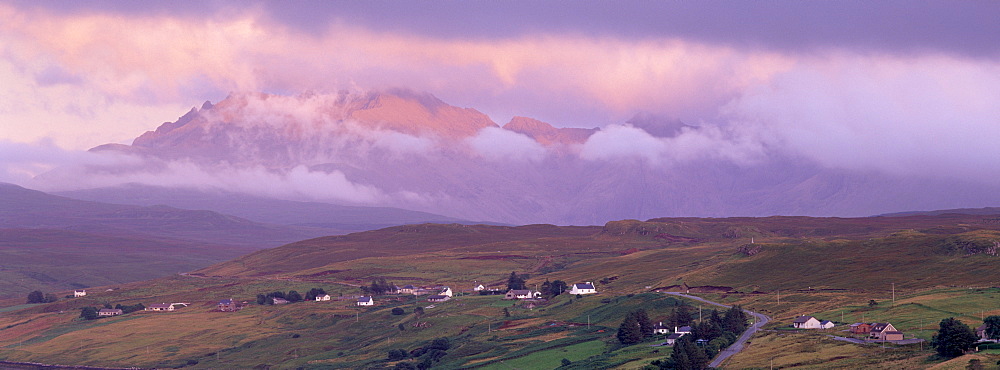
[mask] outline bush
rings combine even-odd
[[[392,315],[401,315],[405,314],[405,310],[402,308],[396,307],[391,310]]]

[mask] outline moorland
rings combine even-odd
[[[92,289],[87,296],[25,306],[23,298],[6,300],[0,316],[0,360],[115,367],[264,368],[384,368],[420,361],[411,357],[442,347],[431,363],[435,368],[642,368],[670,356],[672,349],[656,337],[629,346],[619,343],[615,335],[626,314],[642,307],[654,322],[665,321],[680,304],[707,315],[711,307],[662,293],[680,290],[719,302],[734,304],[771,316],[773,320],[743,351],[721,365],[725,368],[916,368],[966,366],[971,355],[993,365],[1000,357],[989,350],[951,360],[935,356],[927,344],[857,344],[830,339],[855,322],[890,322],[908,338],[930,340],[942,318],[955,317],[975,328],[985,316],[1000,314],[996,245],[1000,231],[995,215],[949,214],[854,218],[774,217],[759,218],[674,218],[616,221],[592,227],[417,224],[305,240],[255,252],[185,274]],[[557,280],[569,283],[593,282],[599,293],[592,295],[561,294],[536,302],[513,301],[472,291],[477,284],[505,291],[510,273],[525,274],[529,290]],[[374,296],[374,306],[356,306],[363,287],[382,280],[398,286],[451,287],[456,295],[446,302],[428,302],[425,296],[387,294]],[[190,304],[173,312],[138,312],[94,320],[80,319],[81,308],[183,301]],[[305,292],[319,287],[334,298],[326,302],[309,301],[280,305],[257,304],[256,296],[273,292]],[[820,332],[786,329],[794,318],[804,314],[835,322],[837,327]],[[217,312],[218,300],[231,298],[245,304],[238,312]]]

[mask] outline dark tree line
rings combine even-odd
[[[306,294],[304,299],[308,301],[315,300],[316,297],[320,296],[327,295],[327,293],[324,289],[320,288],[311,288]]]
[[[569,290],[567,283],[561,280],[556,280],[551,282],[547,280],[541,285],[541,292],[545,297],[549,298],[557,296]]]
[[[391,292],[395,289],[395,285],[391,282],[387,282],[384,278],[378,278],[373,280],[369,286],[364,286],[360,287],[360,288],[364,294],[374,296],[382,295]]]
[[[397,349],[389,350],[386,358],[390,361],[400,361],[395,365],[395,369],[418,369],[422,370],[431,368],[435,363],[440,362],[441,358],[445,356],[450,348],[450,341],[445,336],[434,340],[421,347],[415,349],[411,351],[407,351],[404,349]],[[415,359],[415,361],[401,361],[410,358]]]
[[[522,290],[527,289],[526,281],[530,276],[526,274],[519,275],[515,272],[511,272],[510,276],[508,277],[508,281],[507,286],[508,290]]]
[[[637,309],[628,313],[621,324],[617,333],[617,337],[620,343],[627,345],[634,344],[641,342],[653,334],[653,325],[645,310],[641,309]]]
[[[939,324],[939,331],[932,337],[931,346],[935,348],[938,354],[944,357],[957,357],[972,348],[979,338],[969,326],[953,318],[945,318]]]
[[[118,304],[113,308],[118,309],[123,310],[123,314],[131,313],[132,312],[141,311],[145,309],[145,307],[142,303],[138,303],[134,305],[126,305]]]
[[[57,301],[58,297],[55,295],[50,293],[48,294],[44,294],[40,291],[31,291],[27,296],[26,303],[30,304],[41,303],[49,303]]]
[[[291,303],[303,301],[303,298],[301,294],[294,290],[290,290],[290,291],[286,293],[279,291],[277,291],[265,294],[258,294],[256,300],[257,304],[262,305],[270,305],[274,304],[273,298],[278,298],[286,300]]]
[[[723,313],[713,309],[709,314],[707,319],[692,325],[692,333],[681,337],[675,344],[672,355],[668,359],[654,361],[653,365],[657,365],[662,369],[705,369],[710,361],[723,349],[734,343],[737,339],[749,326],[747,315],[740,306],[734,305]],[[700,347],[697,343],[698,339],[705,341],[706,345]]]

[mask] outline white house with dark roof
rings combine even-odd
[[[480,284],[473,288],[473,291],[478,292],[486,289],[486,287],[484,285]]]
[[[577,283],[572,285],[570,291],[569,289],[569,294],[575,295],[580,294],[592,294],[597,293],[596,289],[592,282],[587,282],[583,283]]]
[[[797,317],[793,322],[793,327],[801,329],[821,329],[821,322],[813,316],[803,316]]]
[[[315,297],[315,301],[329,301],[331,300],[331,296],[327,294],[320,294],[322,295],[318,295]]]
[[[359,306],[370,306],[374,305],[373,297],[369,296],[363,296],[359,298],[358,297],[357,304]]]
[[[824,320],[820,322],[820,329],[829,329],[834,327],[835,325],[832,321]]]
[[[74,293],[74,297],[82,297],[87,295],[87,294],[86,290],[75,290]]]
[[[441,295],[449,297],[453,297],[453,293],[450,287],[445,286],[438,295]]]
[[[653,333],[656,334],[670,334],[671,332],[670,328],[669,326],[665,326],[662,322],[657,323],[659,324],[653,325]]]

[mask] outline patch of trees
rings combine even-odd
[[[740,306],[734,305],[723,313],[713,309],[709,314],[708,318],[692,326],[692,333],[681,337],[675,344],[672,355],[668,358],[652,363],[662,369],[705,369],[710,361],[723,349],[733,344],[749,325],[747,315]],[[696,341],[701,340],[707,343],[703,346],[699,346]]]
[[[995,316],[989,316],[984,319],[985,329],[985,334],[986,338],[994,340],[1000,340],[1000,316],[993,315]]]
[[[395,369],[430,369],[435,363],[440,362],[450,348],[450,341],[445,336],[434,340],[421,347],[415,349],[411,351],[407,351],[404,349],[393,349],[388,351],[387,358],[390,361],[401,361],[395,365]],[[407,359],[413,359],[416,361],[402,361]]]
[[[142,311],[146,308],[145,307],[142,303],[138,303],[134,305],[126,305],[118,304],[113,308],[122,310],[123,314],[125,314],[138,311]]]
[[[319,296],[328,295],[328,294],[324,289],[320,288],[311,288],[306,294],[304,298],[305,300],[310,301],[315,300],[315,298]]]
[[[510,276],[508,277],[507,290],[522,290],[526,289],[526,281],[530,276],[526,274],[519,275],[515,272],[511,272]]]
[[[270,305],[274,304],[274,298],[284,299],[291,303],[299,302],[304,300],[301,294],[295,290],[291,290],[285,294],[285,292],[277,291],[265,294],[258,294],[256,300],[257,304],[262,305]]]
[[[617,333],[617,338],[619,342],[625,345],[629,345],[639,343],[653,335],[653,325],[645,310],[641,309],[637,309],[628,313],[621,324]]]
[[[665,325],[675,327],[688,326],[692,325],[694,318],[691,305],[681,304],[674,308],[668,316]]]
[[[98,308],[92,307],[82,307],[80,317],[86,320],[90,320],[97,319],[99,316],[98,312]]]
[[[44,294],[40,291],[31,291],[27,296],[26,303],[30,304],[41,303],[49,303],[57,301],[58,297],[53,294],[49,293],[50,294]]]
[[[364,286],[360,287],[360,288],[364,294],[374,296],[382,295],[391,292],[395,289],[395,285],[391,282],[387,282],[384,278],[378,278],[373,280],[369,286]]]
[[[557,296],[569,290],[567,283],[561,280],[556,280],[551,282],[547,280],[541,285],[541,292],[544,296],[549,298]]]
[[[966,351],[972,348],[979,339],[971,328],[960,321],[953,318],[945,318],[939,324],[939,331],[932,337],[931,346],[934,347],[939,355],[945,357],[956,357],[962,355]]]

